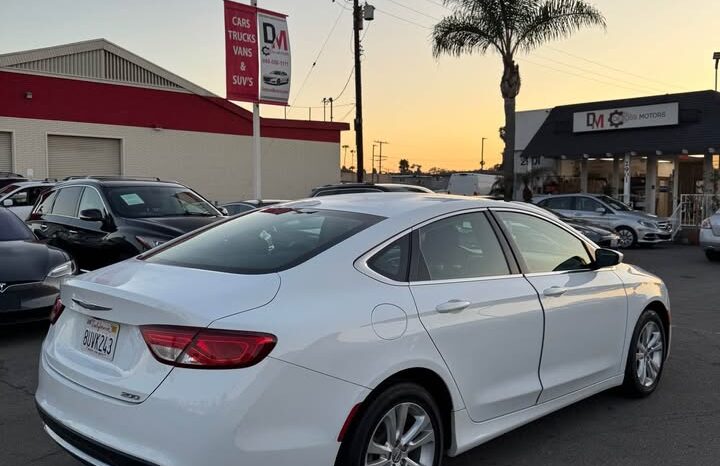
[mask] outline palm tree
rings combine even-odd
[[[443,0],[444,5],[452,7],[453,13],[435,25],[432,32],[433,54],[436,58],[444,54],[459,56],[476,52],[484,54],[489,50],[494,50],[501,56],[504,69],[500,84],[501,93],[504,100],[505,125],[500,132],[505,144],[503,155],[504,193],[505,200],[511,200],[513,189],[515,122],[515,98],[519,93],[521,85],[519,67],[515,60],[516,53],[529,52],[546,42],[556,39],[568,37],[577,30],[587,26],[606,26],[605,19],[601,12],[591,5],[581,0]]]

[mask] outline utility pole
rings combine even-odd
[[[355,88],[356,115],[355,120],[356,145],[357,153],[357,182],[363,182],[363,168],[364,160],[363,141],[362,90],[361,67],[361,54],[360,31],[363,26],[363,18],[362,9],[359,4],[359,0],[353,0],[353,16],[354,34]]]
[[[379,145],[379,154],[378,159],[379,163],[378,174],[378,180],[379,182],[379,177],[381,173],[382,162],[383,158],[383,145],[390,144],[386,141],[376,140],[375,143]]]
[[[481,159],[480,163],[481,167],[481,171],[484,170],[484,164],[485,166],[484,157],[484,141],[488,138],[482,137],[481,144]]]
[[[372,146],[372,159],[371,164],[372,162],[371,169],[371,182],[375,183],[375,170],[374,165],[376,156],[375,152],[375,148],[378,146],[374,143]]]

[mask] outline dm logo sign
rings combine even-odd
[[[675,103],[653,105],[638,107],[630,107],[580,112],[573,113],[573,133],[588,132],[650,127],[672,125],[678,125],[679,105]]]

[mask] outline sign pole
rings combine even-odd
[[[254,198],[258,200],[262,199],[262,179],[261,142],[261,133],[260,110],[260,105],[258,101],[253,104],[253,150],[254,172]],[[251,4],[253,7],[257,7],[257,0],[251,0]]]

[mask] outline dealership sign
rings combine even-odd
[[[226,0],[225,5],[226,78],[227,86],[227,99],[232,100],[287,105],[290,87],[291,67],[289,37],[286,16],[251,6]]]
[[[581,112],[575,112],[573,116],[573,133],[602,131],[672,125],[677,125],[679,121],[679,104],[675,102],[665,104],[597,110]]]

